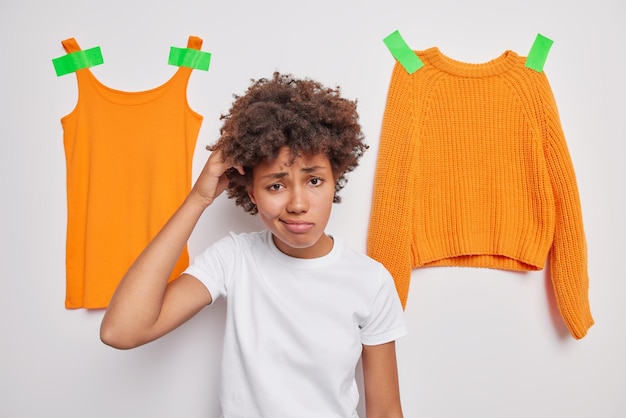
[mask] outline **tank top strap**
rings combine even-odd
[[[186,91],[188,82],[191,75],[193,71],[193,68],[184,66],[180,66],[174,77],[179,80],[183,84],[180,84],[182,93],[186,95]],[[203,41],[200,37],[194,36],[189,36],[187,44],[187,48],[197,50],[201,50],[202,45]]]
[[[187,46],[187,48],[199,50],[201,49],[203,43],[202,39],[196,36],[189,36]]]
[[[81,49],[75,38],[69,38],[67,39],[62,41],[62,45],[67,53],[71,53],[81,51]]]

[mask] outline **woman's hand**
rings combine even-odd
[[[224,191],[227,186],[229,181],[225,172],[231,168],[235,168],[242,176],[244,173],[243,166],[235,165],[230,161],[225,160],[221,151],[217,150],[212,152],[191,191],[190,197],[198,198],[206,208]]]

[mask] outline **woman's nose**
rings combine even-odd
[[[292,189],[290,196],[289,203],[288,201],[287,211],[291,213],[302,213],[308,211],[308,205],[307,200],[305,196],[304,191],[299,188],[295,188],[297,189]]]

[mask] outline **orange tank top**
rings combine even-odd
[[[105,308],[122,277],[135,259],[183,201],[191,187],[192,158],[198,133],[203,118],[189,107],[186,94],[191,68],[179,67],[175,74],[161,86],[147,91],[129,92],[112,89],[100,83],[88,68],[77,71],[78,97],[76,106],[71,113],[61,119],[64,132],[64,144],[66,161],[67,201],[66,282],[66,308]],[[188,255],[186,247],[181,254],[170,278],[177,278],[188,264]],[[68,53],[80,51],[77,42],[72,38],[61,42]],[[189,37],[188,48],[200,49],[203,40],[196,37]]]

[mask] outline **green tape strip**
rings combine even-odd
[[[411,48],[409,47],[400,34],[398,30],[397,30],[392,33],[383,39],[383,41],[394,57],[406,70],[410,74],[411,74],[420,69],[424,64]]]
[[[188,67],[201,70],[208,71],[210,63],[211,54],[207,52],[190,48],[183,48],[171,47],[168,63],[170,65]]]
[[[547,59],[548,54],[553,43],[552,40],[540,34],[538,34],[533,44],[525,62],[525,66],[538,72],[542,72],[545,63]]]
[[[73,52],[58,58],[52,60],[57,76],[61,76],[82,69],[91,67],[102,64],[104,62],[100,47],[96,47],[85,50]]]

